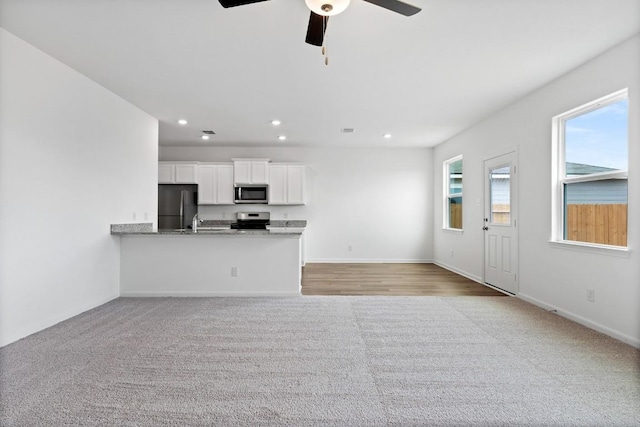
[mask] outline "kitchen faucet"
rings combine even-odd
[[[193,232],[197,232],[198,227],[198,223],[203,221],[198,218],[198,213],[196,213],[193,218],[192,221],[192,230]]]

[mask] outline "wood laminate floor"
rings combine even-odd
[[[302,295],[373,295],[396,296],[504,296],[504,294],[433,264],[344,264],[306,264],[303,269],[302,280]]]

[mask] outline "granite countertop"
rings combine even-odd
[[[267,230],[238,230],[229,228],[232,221],[209,221],[205,220],[200,228],[195,232],[189,229],[183,230],[167,230],[153,231],[153,223],[119,224],[111,224],[111,235],[147,235],[147,236],[160,235],[210,236],[214,235],[231,236],[268,236],[272,235],[283,236],[301,236],[306,226],[306,221],[302,220],[280,221],[272,221]]]
[[[307,224],[307,220],[270,220],[270,225],[268,226],[273,228],[277,227],[294,228],[305,228]],[[199,228],[214,227],[228,227],[236,221],[232,220],[204,220]]]

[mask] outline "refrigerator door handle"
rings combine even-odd
[[[184,226],[184,198],[185,192],[183,189],[180,194],[180,207],[179,211],[180,221],[180,228],[183,228]]]

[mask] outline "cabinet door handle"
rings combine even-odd
[[[486,226],[485,225],[482,229],[485,231],[487,231],[489,228]]]

